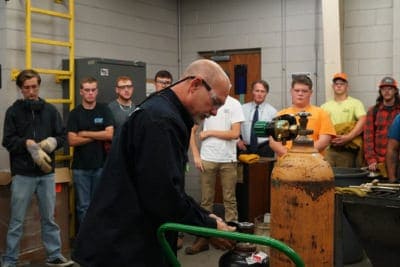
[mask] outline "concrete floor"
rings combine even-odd
[[[210,250],[200,253],[196,255],[187,255],[183,252],[185,247],[190,246],[194,240],[194,236],[185,233],[184,240],[184,245],[183,249],[178,251],[178,260],[182,267],[218,267],[218,261],[221,256],[226,252],[224,251],[218,250],[210,246]],[[354,264],[346,265],[343,267],[372,267],[367,258],[362,261]],[[17,267],[42,267],[46,265],[43,263],[36,263],[32,264],[26,263],[20,263]],[[74,267],[79,267],[79,265],[75,263]]]
[[[186,246],[190,246],[193,241],[194,241],[194,237],[190,235],[185,234],[184,241],[184,248],[178,251],[178,259],[182,267],[205,267],[203,266],[212,267],[217,267],[219,258],[226,252],[218,250],[210,246],[210,250],[200,253],[196,255],[187,255],[184,253],[184,249]],[[343,266],[345,267],[372,267],[372,266],[366,257],[364,260],[358,263]]]

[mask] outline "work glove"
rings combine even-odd
[[[41,149],[48,153],[52,153],[56,148],[57,146],[57,142],[56,138],[52,137],[48,137],[40,142],[39,145]]]
[[[51,159],[41,148],[38,143],[34,143],[27,145],[27,149],[29,152],[34,162],[39,166],[42,171],[46,173],[50,173],[52,171],[52,167],[50,164],[52,160]]]

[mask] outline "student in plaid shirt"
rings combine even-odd
[[[379,95],[374,106],[370,107],[367,113],[367,120],[364,129],[364,142],[365,158],[369,171],[375,171],[379,170],[383,176],[386,176],[385,157],[388,140],[387,136],[390,125],[398,113],[400,113],[400,101],[397,81],[391,77],[384,77],[379,84]]]

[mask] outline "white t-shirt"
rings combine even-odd
[[[244,121],[244,117],[240,102],[232,97],[228,96],[226,100],[224,105],[219,108],[216,116],[212,116],[204,120],[203,130],[215,130],[226,131],[231,130],[232,124]],[[219,138],[213,137],[209,137],[202,141],[201,146],[200,155],[202,160],[214,162],[236,162],[237,160],[236,147],[237,139],[229,140],[224,140]]]

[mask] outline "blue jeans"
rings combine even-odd
[[[20,175],[15,175],[12,180],[11,189],[11,213],[7,236],[7,245],[5,253],[3,257],[3,262],[6,263],[17,264],[19,253],[19,245],[23,232],[23,227],[25,216],[33,195],[35,193],[37,197],[39,207],[41,228],[42,241],[44,245],[47,254],[48,260],[53,260],[61,256],[61,248],[60,231],[58,226],[54,220],[54,215],[56,195],[55,188],[54,173],[53,173],[42,176],[33,177]]]
[[[82,222],[98,184],[100,180],[100,176],[102,171],[102,167],[97,169],[86,170],[82,169],[73,169],[73,176],[77,199],[76,210],[78,217],[79,222]]]

